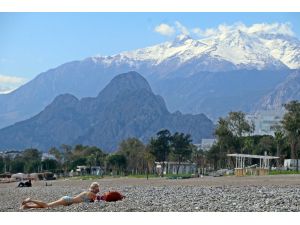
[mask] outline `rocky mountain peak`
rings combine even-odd
[[[179,34],[181,35],[176,36],[175,40],[173,41],[172,46],[177,46],[185,44],[185,42],[194,40],[188,35],[184,34]]]
[[[152,92],[151,88],[145,78],[143,77],[138,73],[134,71],[129,71],[131,72],[121,74],[114,77],[108,85],[99,93],[98,97],[102,98],[103,99],[112,99],[121,94],[125,92],[130,92],[140,90],[145,90],[151,92]]]
[[[210,138],[213,134],[213,123],[205,115],[185,115],[177,113],[173,114],[168,111],[162,98],[154,94],[146,80],[138,73],[132,71],[116,76],[97,97],[91,98],[84,98],[80,100],[69,94],[60,95],[40,113],[30,119],[15,124],[11,126],[0,130],[0,148],[4,149],[8,148],[21,150],[29,147],[33,147],[45,151],[54,146],[58,147],[62,144],[67,144],[74,145],[79,144],[97,146],[107,151],[112,151],[116,150],[119,143],[123,140],[129,137],[135,137],[146,142],[156,133],[163,128],[168,129],[172,132],[178,131],[191,134],[197,143],[203,138]]]

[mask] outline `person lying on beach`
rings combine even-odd
[[[48,203],[37,200],[34,200],[30,198],[25,199],[22,203],[21,205],[21,209],[38,208],[49,208],[59,206],[68,206],[72,204],[75,204],[85,202],[94,202],[97,197],[97,193],[99,192],[99,185],[97,182],[93,182],[90,186],[88,191],[81,192],[81,193],[74,197],[66,196],[63,197],[53,202]]]
[[[30,178],[28,182],[27,180],[24,184],[24,182],[20,182],[17,187],[32,187],[32,184]]]

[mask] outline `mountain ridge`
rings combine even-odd
[[[27,120],[15,124],[0,130],[0,148],[20,150],[32,147],[45,151],[49,150],[52,146],[58,147],[64,144],[74,145],[79,144],[90,145],[94,145],[108,151],[113,151],[117,149],[119,143],[123,140],[130,137],[136,137],[146,143],[148,139],[161,129],[168,129],[172,132],[178,131],[191,134],[195,142],[200,142],[201,138],[209,138],[213,136],[213,123],[204,114],[192,115],[184,115],[180,113],[170,113],[166,107],[164,100],[159,96],[155,95],[147,82],[142,76],[135,72],[130,72],[116,76],[95,98],[85,98],[78,100],[75,96],[68,94],[63,94],[56,97],[51,104],[38,114]],[[113,98],[109,99],[105,98],[111,93],[117,93]]]

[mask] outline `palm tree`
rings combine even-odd
[[[161,172],[160,176],[161,175],[163,178],[163,174],[165,166],[165,161],[167,161],[170,150],[170,140],[171,134],[169,130],[160,130],[156,135],[158,136],[155,138],[151,138],[150,143],[150,149],[151,149],[150,153],[154,156],[156,160],[162,163]]]
[[[276,156],[279,157],[276,161],[277,161],[277,167],[281,165],[281,159],[280,161],[281,153],[281,148],[284,142],[284,133],[280,130],[276,130],[274,134],[275,134],[276,150]]]
[[[185,135],[182,133],[180,133],[176,132],[172,137],[171,135],[171,140],[172,154],[174,154],[176,159],[178,163],[177,166],[176,173],[178,176],[178,173],[181,163],[185,160],[189,158],[190,158],[192,151],[191,145],[192,141],[191,136],[190,134]]]
[[[282,122],[284,130],[285,130],[290,143],[291,149],[291,159],[297,159],[297,172],[298,170],[298,161],[297,146],[299,142],[300,132],[300,104],[298,101],[294,100],[284,105],[284,106],[287,111],[284,116]]]

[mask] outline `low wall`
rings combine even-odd
[[[234,169],[234,173],[237,177],[238,176],[253,175],[256,176],[267,175],[269,174],[269,170],[264,168],[236,168]]]
[[[234,174],[237,176],[245,176],[246,174],[246,169],[241,168],[237,168],[234,170]]]
[[[269,170],[267,169],[260,169],[262,168],[258,169],[259,171],[259,175],[268,175],[269,174]]]

